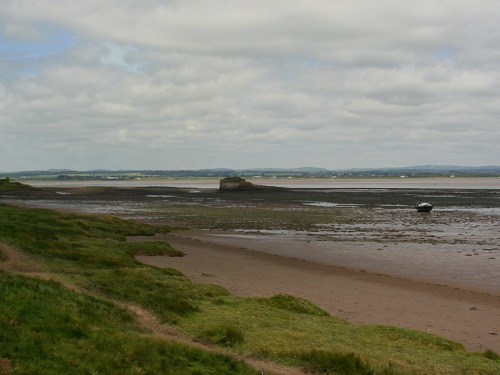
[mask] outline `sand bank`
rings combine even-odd
[[[202,235],[195,239],[196,233],[187,232],[157,236],[154,240],[163,239],[187,255],[180,258],[158,257],[137,257],[142,262],[161,267],[171,267],[179,270],[194,281],[219,284],[234,294],[242,296],[271,296],[278,293],[286,293],[306,298],[333,314],[356,324],[378,324],[412,328],[439,335],[463,343],[468,350],[481,351],[489,349],[500,352],[500,298],[494,295],[467,291],[450,287],[363,272],[339,267],[317,264],[265,253],[254,247],[250,250],[218,243],[214,244]]]
[[[373,188],[448,189],[500,189],[500,177],[459,177],[455,178],[445,177],[405,178],[252,178],[245,179],[257,185],[274,186],[292,188],[321,189],[327,188],[336,189],[334,188],[347,189],[358,188],[362,189]],[[107,180],[55,181],[25,180],[21,182],[37,187],[59,187],[63,188],[97,186],[118,187],[149,187],[153,186],[160,187],[195,188],[214,189],[219,189],[219,179],[200,178],[196,179],[184,178],[176,179],[166,178],[164,179],[122,180]]]

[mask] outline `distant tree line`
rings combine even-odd
[[[260,170],[256,169],[248,170],[216,169],[194,170],[121,170],[117,171],[105,170],[81,171],[66,170],[28,171],[9,173],[0,173],[0,178],[29,179],[87,180],[94,179],[123,179],[121,180],[140,178],[210,178],[219,179],[238,176],[245,178],[285,178],[289,177],[296,178],[365,178],[419,177],[437,177],[441,176],[468,177],[500,177],[500,167],[492,166],[493,167],[470,168],[464,167],[446,169],[442,168],[434,169],[391,168],[385,169],[361,169],[332,171],[328,170],[318,171],[302,171],[272,169],[274,170]]]

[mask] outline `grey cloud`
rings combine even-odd
[[[42,1],[4,0],[0,5],[2,25],[18,25],[0,28],[3,38],[36,40],[37,22],[50,23],[77,35],[76,43],[56,55],[49,55],[38,61],[34,71],[17,75],[11,61],[0,60],[3,73],[0,77],[0,135],[9,142],[4,155],[15,154],[15,169],[54,168],[185,168],[278,166],[365,167],[397,164],[493,164],[499,159],[499,71],[496,63],[500,54],[497,1],[423,1],[419,3],[346,1],[169,1]],[[425,146],[414,147],[425,139]],[[0,170],[12,168],[0,164]]]
[[[312,52],[342,47],[357,49],[361,46],[379,48],[384,45],[392,49],[399,43],[409,48],[424,45],[442,47],[442,43],[451,39],[455,44],[462,39],[467,43],[472,43],[471,36],[480,37],[481,42],[487,45],[487,32],[498,32],[495,13],[500,6],[490,1],[478,1],[473,6],[463,1],[424,1],[402,5],[400,1],[358,2],[302,1],[298,0],[280,1],[226,1],[208,2],[204,1],[162,2],[126,2],[115,0],[103,3],[91,1],[82,2],[74,1],[59,2],[57,6],[49,6],[44,2],[30,3],[28,7],[25,1],[7,1],[3,6],[5,12],[19,19],[46,19],[63,24],[85,35],[128,43],[183,51],[217,53],[272,54],[293,53],[300,51]]]

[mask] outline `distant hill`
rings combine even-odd
[[[257,168],[245,169],[242,171],[248,171],[269,172],[294,172],[315,173],[329,172],[332,171],[324,168],[308,167],[301,167],[299,168]]]
[[[415,166],[404,168],[410,170],[424,170],[447,171],[454,170],[461,171],[493,171],[500,172],[500,166],[484,166],[474,167],[468,166],[446,165],[421,165],[419,166]]]
[[[366,172],[394,173],[398,172],[415,173],[444,174],[456,173],[459,174],[500,174],[500,166],[482,166],[476,167],[452,165],[416,165],[418,166],[398,167],[370,168],[362,169],[364,168],[359,168],[343,170],[340,172],[348,172],[361,173]]]

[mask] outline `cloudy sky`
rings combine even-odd
[[[399,0],[12,0],[0,0],[0,172],[55,168],[88,169],[183,169],[317,166],[331,168],[407,166],[421,164],[500,165],[500,2],[496,0],[423,0],[410,2]]]

